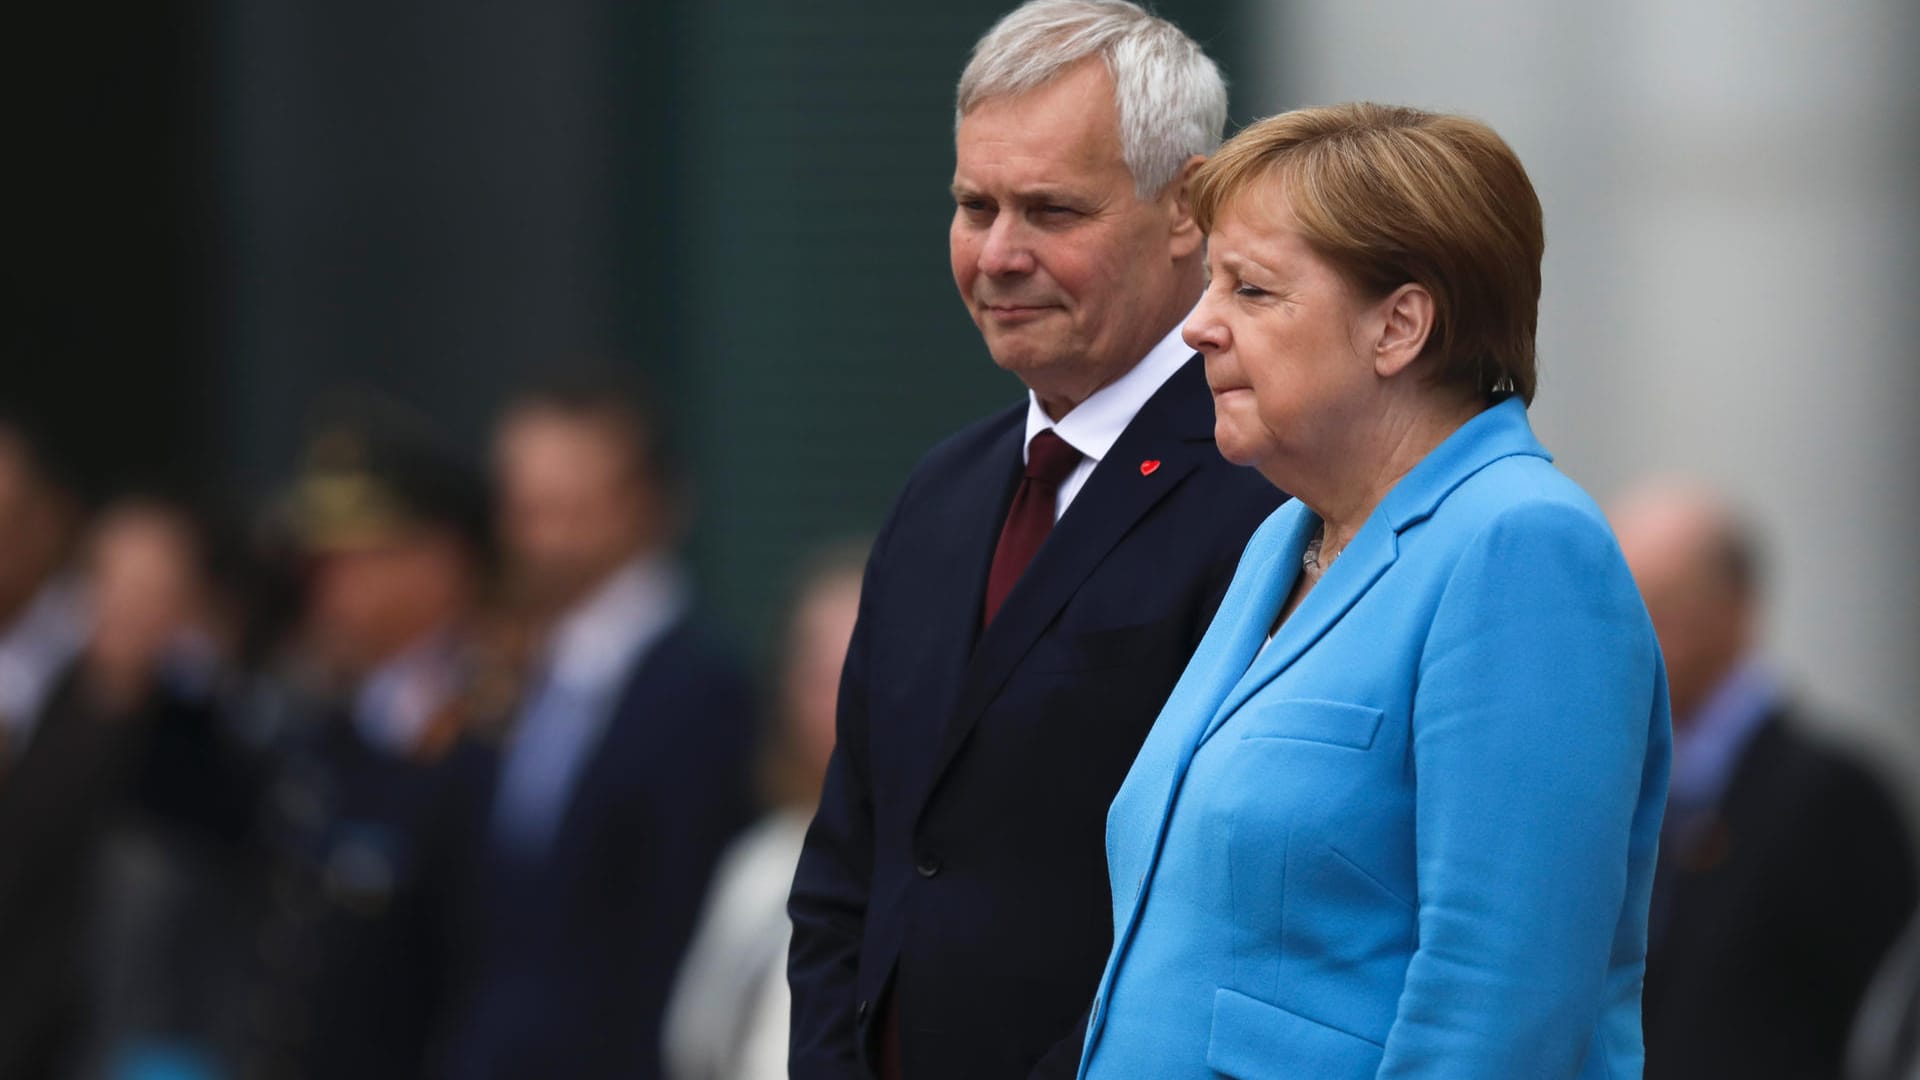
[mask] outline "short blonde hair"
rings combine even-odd
[[[1384,296],[1405,283],[1419,283],[1433,296],[1436,320],[1421,358],[1431,358],[1435,384],[1472,388],[1487,398],[1510,390],[1531,404],[1537,384],[1535,341],[1544,239],[1541,204],[1513,150],[1487,125],[1468,118],[1365,102],[1291,111],[1253,123],[1230,140],[1198,172],[1193,187],[1195,218],[1208,231],[1227,204],[1261,186],[1279,189],[1305,241],[1367,296]]]

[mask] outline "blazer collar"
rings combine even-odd
[[[1212,402],[1197,353],[1148,400],[1088,479],[994,619],[980,634],[967,667],[956,707],[943,734],[927,796],[1020,661],[1112,549],[1151,508],[1172,492],[1194,471],[1214,457]],[[977,628],[986,564],[981,563],[981,577],[971,582],[972,619],[961,624]],[[988,558],[1002,522],[993,519]],[[1018,444],[1010,447],[1011,461],[1018,467]],[[1139,468],[1146,461],[1159,462],[1150,472]],[[1005,499],[995,504],[1003,517]]]
[[[1515,395],[1505,395],[1455,431],[1394,486],[1375,512],[1389,521],[1396,534],[1431,515],[1441,502],[1462,482],[1496,460],[1514,455],[1535,456],[1551,462],[1552,456],[1532,434],[1524,403]]]
[[[1203,743],[1233,713],[1316,643],[1398,559],[1400,533],[1431,515],[1447,496],[1469,477],[1498,459],[1518,455],[1552,458],[1530,431],[1524,404],[1515,396],[1506,396],[1461,426],[1394,486],[1322,578],[1212,713],[1198,741]],[[1293,516],[1288,526],[1276,529],[1245,557],[1266,566],[1264,580],[1246,594],[1250,610],[1239,613],[1241,632],[1263,639],[1299,575],[1301,555],[1321,521],[1296,499],[1279,512]]]

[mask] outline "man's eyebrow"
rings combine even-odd
[[[1011,197],[1018,202],[1027,204],[1079,206],[1085,203],[1084,199],[1064,190],[1047,188],[1017,190]],[[957,182],[950,186],[950,193],[956,201],[972,198],[984,198],[983,194],[968,185]]]

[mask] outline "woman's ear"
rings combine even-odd
[[[1193,178],[1206,159],[1203,155],[1193,155],[1187,160],[1174,180],[1164,190],[1161,198],[1168,206],[1170,229],[1170,255],[1175,262],[1190,257],[1200,250],[1205,238],[1193,216],[1191,188]]]
[[[1374,365],[1377,375],[1383,378],[1392,377],[1407,369],[1422,353],[1433,328],[1435,305],[1431,294],[1423,285],[1408,283],[1399,287],[1380,302],[1377,310],[1381,318],[1381,330],[1374,347]]]

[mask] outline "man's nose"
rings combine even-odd
[[[1034,260],[1028,232],[1017,214],[1003,213],[997,215],[987,231],[980,253],[979,266],[982,272],[995,276],[1018,275],[1029,273],[1034,269]]]

